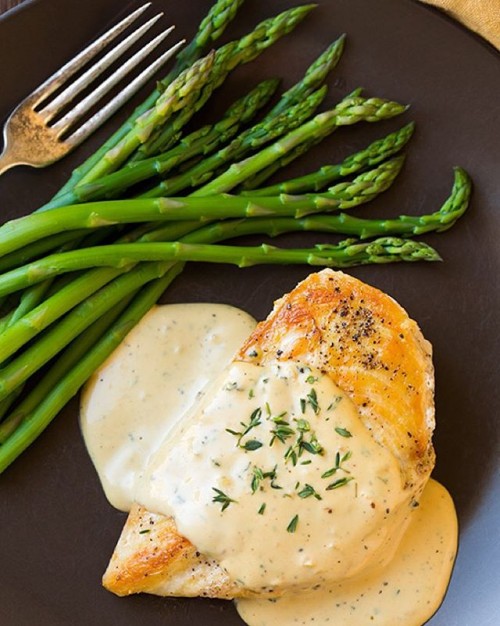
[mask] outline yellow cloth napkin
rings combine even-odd
[[[442,9],[461,22],[467,27],[481,35],[489,41],[500,50],[500,0],[422,0]]]

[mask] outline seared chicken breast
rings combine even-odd
[[[434,426],[434,380],[430,344],[424,338],[418,326],[391,297],[346,274],[327,269],[309,276],[292,291],[277,301],[269,317],[258,325],[237,354],[235,360],[263,364],[281,361],[296,361],[318,369],[329,376],[350,398],[357,408],[362,421],[376,442],[391,452],[398,461],[405,489],[418,499],[434,465],[434,453],[431,439]],[[177,531],[173,518],[149,512],[137,502],[130,514],[103,578],[104,587],[118,595],[145,592],[161,595],[202,596],[221,598],[249,597],[256,594],[230,578],[225,570],[215,561],[205,557]]]

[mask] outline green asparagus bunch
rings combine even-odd
[[[362,219],[345,212],[376,197],[393,183],[405,159],[397,155],[410,139],[414,129],[411,123],[334,164],[307,175],[258,189],[263,181],[343,125],[388,119],[407,110],[402,104],[377,98],[363,98],[358,89],[328,111],[314,114],[326,93],[325,78],[337,64],[344,48],[345,35],[333,42],[307,69],[303,78],[285,92],[262,119],[245,128],[270,99],[278,86],[277,80],[265,81],[232,105],[218,122],[184,133],[184,129],[234,68],[251,60],[280,37],[292,30],[314,6],[297,7],[261,23],[249,35],[206,53],[234,16],[242,0],[218,0],[201,24],[193,41],[179,54],[174,69],[114,136],[77,170],[53,200],[36,213],[0,226],[0,298],[4,304],[4,316],[0,320],[0,467],[1,473],[39,434],[159,297],[189,261],[232,263],[242,267],[263,263],[300,263],[315,266],[348,267],[361,264],[441,260],[438,253],[426,244],[410,237],[448,229],[465,213],[472,185],[466,173],[457,167],[451,194],[439,211],[425,215]],[[291,249],[264,244],[253,246],[219,244],[244,235],[276,235],[303,231],[341,234],[352,237],[344,241]],[[159,177],[164,180],[136,198],[123,198],[123,193],[134,185]],[[49,367],[27,394],[23,386],[45,366]],[[179,194],[190,188],[190,196]]]

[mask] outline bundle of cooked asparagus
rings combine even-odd
[[[353,92],[327,111],[317,112],[325,97],[327,76],[340,60],[346,39],[342,34],[307,70],[301,80],[276,99],[279,80],[264,80],[229,107],[218,122],[196,127],[196,114],[236,67],[253,59],[300,23],[315,5],[295,7],[260,23],[247,36],[207,52],[235,15],[243,0],[216,0],[191,43],[179,53],[174,68],[130,118],[96,153],[84,162],[51,201],[32,214],[0,226],[0,296],[2,304],[0,336],[0,472],[7,468],[36,438],[162,294],[188,261],[232,263],[242,267],[263,263],[296,263],[335,267],[402,261],[435,261],[441,258],[431,246],[411,238],[431,231],[446,231],[462,216],[468,206],[471,184],[465,171],[456,167],[452,192],[440,209],[427,215],[403,216],[391,219],[362,219],[345,212],[374,198],[390,187],[401,169],[404,157],[398,155],[412,136],[414,125],[409,123],[335,164],[329,164],[302,177],[287,180],[281,169],[342,126],[384,120],[401,114],[408,108],[399,103]],[[221,245],[220,241],[250,234],[274,236],[298,230],[348,235],[350,239],[298,249],[280,248],[264,243],[258,246]],[[267,179],[279,173],[283,182],[265,186]],[[40,369],[36,384],[29,382]]]

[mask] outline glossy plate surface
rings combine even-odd
[[[319,6],[301,27],[254,63],[237,71],[207,110],[209,115],[264,77],[281,75],[288,86],[341,31],[349,34],[345,56],[330,82],[332,103],[359,85],[368,93],[411,103],[411,110],[398,120],[340,131],[290,170],[294,175],[334,161],[414,118],[418,124],[404,171],[392,190],[356,214],[384,216],[436,211],[450,190],[453,165],[466,167],[476,182],[470,213],[447,234],[426,237],[444,257],[444,263],[357,268],[351,273],[391,294],[412,314],[434,346],[437,386],[436,477],[447,486],[456,500],[461,528],[460,550],[448,595],[439,612],[429,622],[434,626],[497,625],[500,611],[498,518],[500,513],[499,465],[499,356],[500,194],[500,115],[500,56],[495,50],[440,14],[408,0],[319,0]],[[101,588],[99,581],[125,518],[106,503],[80,436],[75,399],[36,443],[0,479],[0,623],[4,626],[38,625],[63,626],[115,625],[184,626],[196,624],[228,626],[242,624],[230,603],[202,600],[165,599],[143,596],[118,599]],[[0,119],[4,119],[15,104],[129,6],[118,0],[38,0],[0,19]],[[306,267],[237,268],[191,265],[169,290],[164,301],[210,301],[231,303],[262,319],[277,299],[311,271]],[[0,177],[2,220],[30,212],[52,196],[79,162],[94,150],[117,123],[119,117],[63,162],[42,171],[19,168]],[[176,24],[178,36],[190,36],[211,3],[207,0],[172,2],[155,0],[155,5],[166,9],[166,22]],[[299,2],[288,0],[249,0],[223,41],[242,35],[261,19]],[[312,242],[310,237],[294,236],[287,241]]]

